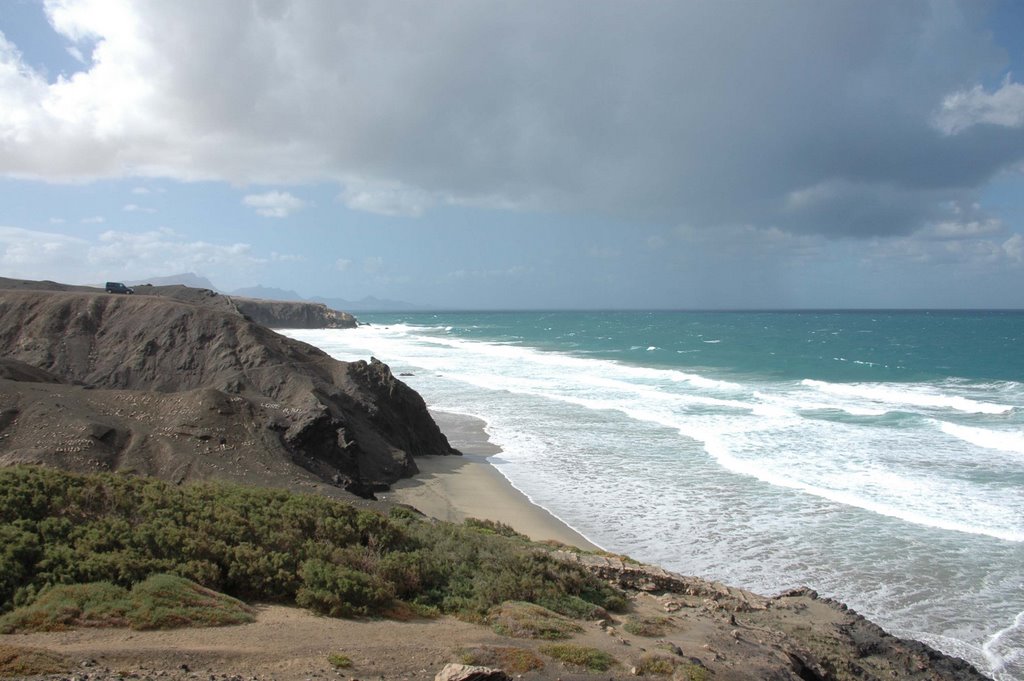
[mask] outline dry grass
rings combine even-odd
[[[481,646],[462,650],[460,654],[460,658],[463,664],[499,668],[509,673],[516,674],[522,674],[530,671],[542,669],[544,665],[543,660],[533,651],[525,648],[498,646]]]
[[[21,677],[46,674],[57,674],[69,672],[71,666],[70,661],[59,655],[45,650],[0,644],[0,677]]]
[[[570,665],[584,668],[590,671],[603,672],[618,664],[617,660],[610,654],[599,649],[585,646],[564,643],[562,644],[547,644],[540,647],[540,652]]]
[[[629,633],[638,636],[654,638],[662,637],[671,624],[669,618],[665,617],[643,617],[632,615],[626,618],[622,628]]]
[[[492,610],[488,618],[495,632],[501,635],[517,638],[548,639],[553,640],[568,638],[584,630],[581,626],[568,618],[541,606],[530,603],[515,601],[506,601]]]

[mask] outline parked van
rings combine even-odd
[[[134,293],[133,289],[120,282],[106,282],[105,289],[107,293],[130,294]]]

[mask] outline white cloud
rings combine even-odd
[[[89,217],[83,218],[79,221],[83,224],[100,224],[105,223],[106,219],[102,216],[93,216]]]
[[[88,248],[87,259],[94,266],[115,266],[122,271],[144,273],[148,275],[169,274],[176,272],[202,270],[212,267],[228,266],[235,267],[262,264],[267,260],[252,255],[250,245],[244,243],[218,244],[202,241],[186,241],[183,236],[170,229],[165,228],[146,232],[132,233],[109,230],[101,234],[98,243]]]
[[[339,271],[344,272],[348,270],[352,264],[352,262],[350,259],[340,258],[335,261],[335,269]]]
[[[64,267],[68,265],[73,267],[90,244],[85,240],[61,234],[42,232],[13,227],[0,227],[0,263],[6,276],[18,278],[57,278],[61,276]]]
[[[1000,87],[992,93],[986,93],[980,84],[968,90],[962,90],[949,95],[943,101],[941,107],[933,118],[933,125],[947,135],[954,135],[978,124],[988,124],[1012,128],[1024,127],[1024,84],[1011,82],[1008,74]]]
[[[152,213],[156,213],[155,209],[148,207],[143,207],[133,203],[130,203],[123,206],[122,210],[125,212],[133,212]]]
[[[139,195],[147,195],[152,193],[150,189],[146,187],[138,186],[139,187],[134,187],[131,191],[132,194]]]
[[[1017,263],[1024,263],[1024,237],[1020,234],[1014,234],[1001,245],[1001,249],[1010,260]]]
[[[391,216],[418,217],[429,207],[437,202],[426,192],[394,183],[371,183],[356,181],[349,181],[339,198],[350,209]]]
[[[982,238],[1005,233],[1007,228],[1000,219],[995,218],[964,221],[948,220],[930,224],[916,234],[926,239],[947,240],[957,240]]]
[[[243,203],[247,206],[254,208],[257,213],[265,217],[283,218],[305,206],[305,202],[287,192],[272,191],[261,194],[246,195],[243,199]]]
[[[6,276],[31,279],[50,279],[71,283],[93,284],[115,277],[128,279],[175,274],[187,271],[216,271],[220,277],[228,277],[233,274],[248,273],[265,265],[274,258],[263,258],[253,253],[250,245],[243,243],[223,244],[204,241],[192,241],[169,228],[133,233],[110,230],[104,232],[95,240],[78,238],[62,234],[36,231],[13,227],[0,227],[0,268]],[[278,256],[277,259],[286,259],[290,256]]]
[[[49,223],[54,225],[67,223],[65,222],[67,221],[63,218],[56,217],[52,217],[49,219]]]

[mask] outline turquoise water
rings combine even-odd
[[[436,408],[481,417],[502,454],[494,460],[500,471],[527,495],[603,547],[664,566],[769,593],[804,584],[844,601],[896,634],[918,638],[967,659],[997,679],[1024,679],[1024,351],[1024,314],[1007,312],[810,312],[803,313],[533,312],[363,315],[370,325],[347,331],[288,331],[342,359],[380,357]]]

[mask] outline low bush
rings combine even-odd
[[[543,661],[532,649],[503,646],[481,646],[475,648],[465,649],[460,652],[460,660],[463,664],[488,667],[501,669],[512,674],[523,674],[530,671],[541,669],[545,666]]]
[[[602,609],[620,611],[626,606],[623,595],[582,568],[553,558],[542,545],[531,543],[501,523],[471,521],[467,526],[431,522],[407,509],[393,509],[388,516],[324,497],[214,483],[178,487],[154,479],[112,474],[79,475],[31,466],[0,468],[0,614],[30,603],[53,586],[102,582],[125,590],[155,574],[172,574],[240,599],[298,604],[326,614],[348,616],[451,613],[481,621],[492,607],[509,600],[531,602],[572,617],[598,617]]]
[[[126,626],[128,622],[128,612],[131,607],[129,593],[126,589],[107,583],[60,585],[47,589],[32,603],[0,617],[0,633],[43,631],[59,631],[81,627]]]
[[[487,533],[513,538],[517,538],[529,541],[529,537],[517,531],[510,526],[504,523],[484,519],[468,518],[463,522],[466,527]]]
[[[32,603],[0,617],[0,632],[60,631],[78,627],[108,627],[129,626],[135,629],[162,629],[189,626],[216,626],[254,621],[254,610],[234,598],[217,593],[177,576],[160,574],[153,576],[134,586],[131,591],[108,583],[96,583],[76,585],[61,585],[46,590]]]
[[[492,611],[488,618],[494,631],[500,635],[518,638],[546,639],[553,640],[569,638],[574,634],[584,630],[579,624],[564,616],[536,604],[512,601],[503,603]]]
[[[571,644],[547,644],[540,647],[540,652],[553,658],[574,666],[581,667],[591,671],[603,672],[618,664],[617,660],[613,656],[606,652],[596,648]]]
[[[255,610],[238,600],[224,594],[215,592],[191,581],[174,575],[159,574],[152,576],[132,588],[131,595],[131,608],[128,613],[128,620],[132,629],[164,629],[189,626],[207,627],[240,624],[254,621]]]

